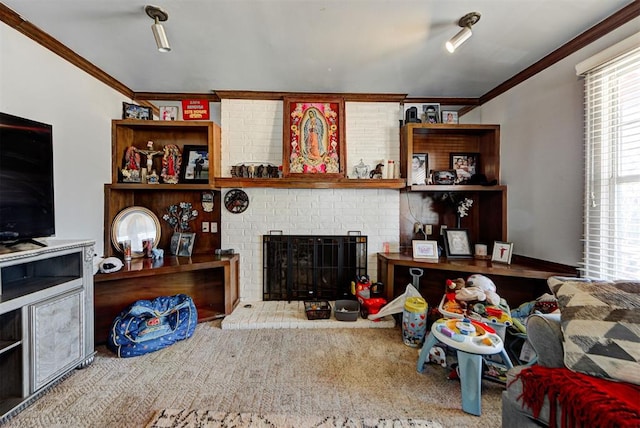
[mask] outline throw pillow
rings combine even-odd
[[[596,281],[551,277],[548,281],[548,285],[557,298],[561,314],[561,323],[564,345],[564,364],[571,370],[599,377],[620,381],[629,382],[640,385],[640,282],[624,281]]]

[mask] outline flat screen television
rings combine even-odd
[[[27,242],[44,245],[34,239],[49,237],[55,235],[54,203],[52,126],[42,123],[0,112],[0,243],[6,245]]]

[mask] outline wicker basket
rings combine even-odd
[[[314,301],[305,301],[305,310],[308,320],[329,319],[330,317],[332,308],[329,302],[325,300],[316,300]]]

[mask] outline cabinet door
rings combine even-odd
[[[74,292],[53,298],[30,306],[31,346],[31,393],[35,392],[75,365],[82,359],[83,339],[82,311],[83,291],[79,290]]]

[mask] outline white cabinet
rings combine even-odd
[[[93,241],[77,241],[49,240],[44,248],[29,246],[10,249],[0,246],[0,422],[14,414],[44,391],[47,387],[75,368],[85,367],[92,362],[95,354],[93,332]]]

